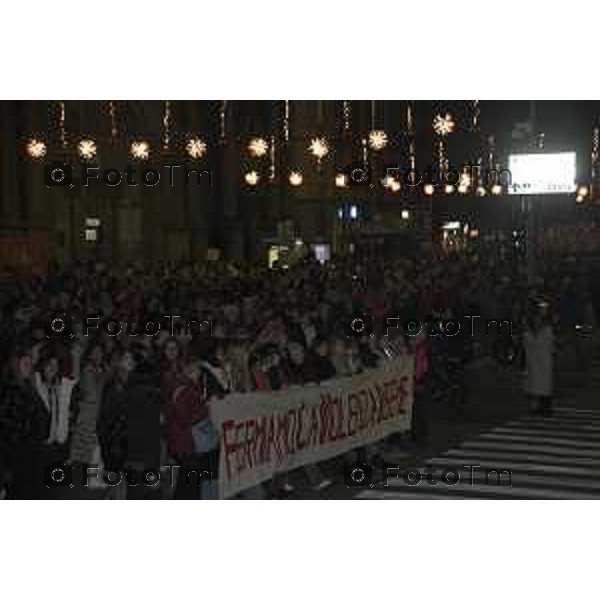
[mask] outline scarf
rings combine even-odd
[[[69,430],[69,421],[71,393],[76,382],[74,380],[62,377],[57,383],[52,383],[48,386],[42,379],[40,373],[36,372],[34,379],[35,388],[51,417],[50,432],[47,442],[49,444],[55,443],[64,444],[68,438]]]

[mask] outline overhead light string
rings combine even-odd
[[[386,134],[384,130],[380,130],[376,129],[376,101],[372,99],[371,104],[371,128],[369,134],[369,144],[371,148],[376,151],[382,150],[387,144],[388,139]]]
[[[164,100],[163,117],[163,149],[168,151],[170,142],[170,135],[171,113],[171,104],[169,100]]]
[[[412,171],[416,170],[416,150],[415,139],[414,116],[414,106],[415,108],[414,100],[408,100],[406,104],[407,130],[409,151],[409,164]]]
[[[472,128],[474,132],[479,132],[480,107],[479,102],[478,100],[473,100],[473,107]]]
[[[109,109],[110,127],[111,137],[114,142],[117,137],[116,111],[115,101],[109,100]]]
[[[290,137],[290,101],[285,99],[284,104],[284,108],[283,131],[283,137],[285,142],[288,142]]]
[[[66,118],[66,112],[65,101],[60,100],[59,103],[59,126],[60,140],[62,148],[66,149],[67,144],[66,139],[66,128],[65,124]]]
[[[600,197],[600,128],[597,120],[594,128],[593,129],[592,140],[591,163],[591,195],[593,200],[598,200]]]
[[[343,128],[345,133],[348,133],[350,130],[351,108],[351,101],[345,100],[343,102],[343,107],[342,111],[343,117]]]
[[[221,141],[224,142],[226,138],[226,124],[227,104],[228,100],[222,100],[221,103],[219,116],[220,122],[220,134],[219,136]]]

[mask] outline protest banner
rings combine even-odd
[[[230,497],[242,490],[272,478],[276,474],[305,465],[322,461],[374,442],[392,433],[410,430],[413,398],[413,357],[397,357],[379,368],[355,376],[331,380],[320,385],[298,387],[277,391],[233,394],[211,403],[211,417],[219,433],[221,444],[219,475],[219,493],[222,498]]]

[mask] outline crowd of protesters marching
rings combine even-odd
[[[591,277],[573,262],[548,267],[533,290],[526,283],[525,271],[501,257],[470,252],[438,258],[369,262],[348,258],[321,264],[309,258],[287,268],[269,269],[217,261],[200,263],[114,266],[100,261],[63,267],[51,264],[44,275],[5,275],[0,293],[0,494],[10,498],[58,498],[65,490],[47,486],[47,467],[62,461],[73,465],[99,462],[111,470],[170,463],[217,472],[218,447],[198,448],[197,425],[209,422],[209,404],[229,393],[283,389],[289,386],[312,384],[374,368],[389,356],[405,354],[415,358],[415,416],[427,401],[456,387],[464,397],[464,367],[476,351],[477,339],[471,336],[471,324],[461,320],[464,335],[428,335],[424,327],[419,335],[409,335],[401,327],[383,336],[376,326],[374,336],[352,335],[347,326],[356,314],[367,314],[380,322],[387,315],[398,315],[400,320],[461,317],[468,314],[517,322],[524,316],[528,294],[544,294],[555,307],[563,323],[581,322],[580,314],[600,308]],[[138,329],[123,327],[119,336],[101,327],[87,331],[84,320],[89,314],[133,325],[157,320],[162,326],[148,335]],[[280,497],[292,487],[286,475],[248,492],[250,497]],[[330,483],[318,464],[302,470],[307,485],[322,489]],[[177,481],[171,494],[175,499],[210,497],[210,493]],[[49,329],[48,316],[65,313],[72,319],[73,328],[58,332]],[[185,322],[210,323],[210,333],[190,331]],[[127,487],[127,497],[137,498],[138,488]]]

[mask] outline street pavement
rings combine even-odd
[[[551,417],[533,416],[521,386],[522,374],[516,367],[505,368],[484,357],[469,369],[469,400],[463,412],[442,400],[431,406],[428,417],[429,435],[426,444],[416,445],[406,438],[393,441],[382,453],[384,464],[375,462],[371,486],[348,488],[343,477],[346,458],[339,458],[321,467],[333,484],[323,490],[309,489],[299,481],[297,490],[289,498],[356,499],[455,499],[484,498],[587,499],[600,497],[600,339],[591,337],[584,340],[577,354],[572,343],[560,343],[557,351],[555,382],[555,411]]]

